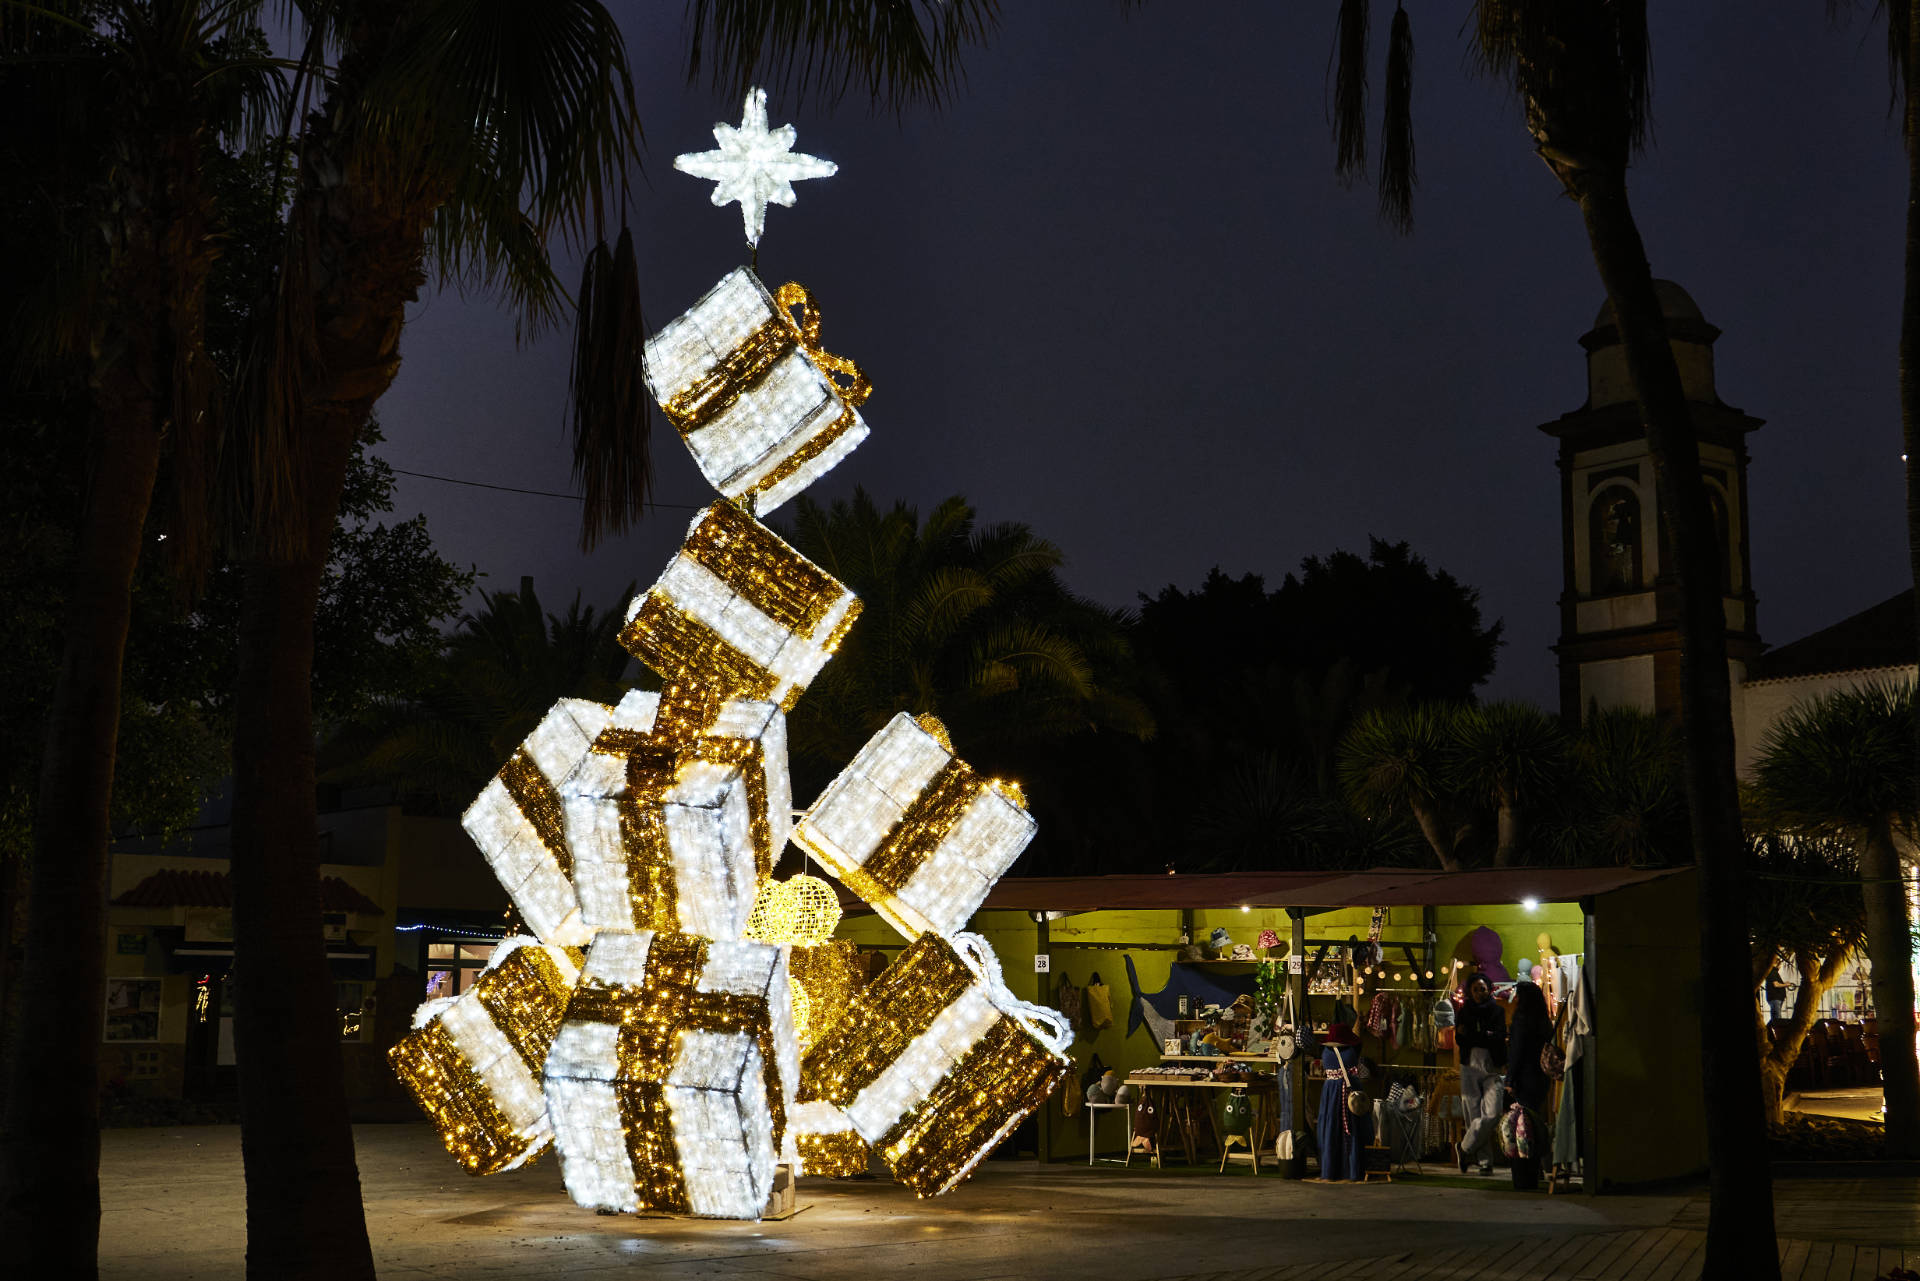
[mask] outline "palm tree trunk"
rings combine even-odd
[[[1676,564],[1681,623],[1680,690],[1686,788],[1697,864],[1702,977],[1703,1106],[1709,1146],[1711,1200],[1704,1276],[1771,1281],[1779,1276],[1766,1136],[1753,1120],[1762,1113],[1760,1067],[1752,1035],[1748,965],[1746,853],[1737,798],[1729,674],[1715,540],[1699,465],[1698,445],[1646,254],[1627,196],[1624,170],[1590,169],[1568,185],[1580,203],[1596,263],[1606,289],[1647,433],[1660,505]]]
[[[1797,952],[1793,961],[1801,978],[1794,1009],[1770,1046],[1766,1045],[1765,1022],[1761,1021],[1762,1070],[1764,1116],[1771,1127],[1784,1121],[1784,1084],[1800,1054],[1816,1016],[1820,999],[1836,980],[1848,956],[1847,949],[1837,947],[1823,960],[1808,952]]]
[[[247,564],[235,696],[233,847],[235,1045],[243,1114],[242,1145],[247,1191],[247,1273],[250,1278],[297,1281],[374,1277],[346,1100],[336,1000],[323,940],[311,693],[315,619],[330,530],[336,515],[353,434],[324,421],[309,424],[296,476],[309,511],[305,551],[288,564],[256,558]]]
[[[1916,1064],[1916,1032],[1912,929],[1901,859],[1890,828],[1884,824],[1869,832],[1861,850],[1860,865],[1873,999],[1878,1024],[1881,1065],[1886,1107],[1886,1156],[1909,1160],[1920,1155],[1920,1064]]]
[[[1496,848],[1493,861],[1496,867],[1507,867],[1513,864],[1520,840],[1522,822],[1518,803],[1513,797],[1501,797],[1496,810]]]
[[[249,559],[235,704],[234,889],[237,1054],[241,1087],[248,1214],[248,1275],[256,1281],[371,1281],[374,1275],[344,1087],[336,999],[326,965],[318,886],[317,808],[311,688],[318,593],[353,440],[396,374],[406,305],[418,297],[428,222],[448,192],[409,168],[370,173],[351,118],[402,7],[362,7],[325,103],[306,129],[274,322],[279,344],[262,424],[266,437],[291,442],[293,552],[273,555],[264,546]]]
[[[1911,573],[1916,587],[1914,606],[1920,618],[1920,95],[1914,92],[1913,76],[1920,67],[1920,26],[1909,4],[1904,82],[1905,86],[1904,138],[1909,172],[1904,288],[1898,367],[1906,488],[1906,509]],[[1886,1087],[1889,1156],[1898,1146],[1901,1156],[1920,1156],[1920,1119],[1910,1110],[1897,1117],[1893,1103],[1897,1093],[1903,1109],[1911,1109],[1920,1098],[1920,1083],[1914,1079],[1915,1065],[1909,1055],[1903,1069],[1905,1077],[1896,1084],[1886,1056],[1887,1034],[1882,1031],[1883,1080]],[[1920,762],[1920,717],[1915,717],[1915,760]],[[1920,806],[1920,771],[1915,770],[1916,806]],[[1880,966],[1875,964],[1876,988]],[[1908,990],[1908,1009],[1914,995]],[[1913,1043],[1909,1026],[1908,1047]]]
[[[131,611],[131,590],[160,454],[150,348],[133,339],[95,389],[102,423],[69,591],[64,653],[49,715],[29,870],[26,950],[19,977],[19,1007],[5,1087],[4,1133],[0,1135],[0,1235],[24,1276],[87,1279],[97,1276],[99,1116],[111,796],[121,699],[121,676]]]
[[[1409,805],[1419,827],[1435,854],[1443,870],[1453,872],[1461,870],[1461,865],[1454,851],[1454,844],[1445,837],[1439,815],[1431,805],[1419,800],[1410,800]]]

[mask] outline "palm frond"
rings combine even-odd
[[[1370,27],[1370,0],[1341,0],[1337,21],[1334,57],[1333,130],[1336,141],[1336,174],[1347,182],[1364,175],[1366,166],[1366,132],[1367,62]]]
[[[896,112],[915,102],[937,105],[963,83],[962,53],[986,42],[1000,23],[998,0],[888,0],[883,4],[841,0],[691,0],[687,23],[691,33],[688,73],[691,82],[707,76],[716,88],[736,97],[753,84],[778,85],[790,90],[797,102],[814,93],[834,104],[856,87],[876,106]]]
[[[1849,839],[1887,822],[1910,831],[1914,825],[1914,689],[1910,681],[1896,684],[1875,683],[1832,693],[1791,707],[1769,730],[1754,769],[1754,790],[1761,820],[1788,830]]]
[[[917,644],[934,650],[942,645],[974,614],[992,604],[995,598],[994,588],[985,575],[974,569],[960,566],[947,566],[931,571],[919,584],[901,611],[899,621],[915,638]]]
[[[431,0],[408,9],[357,99],[355,156],[374,180],[402,189],[445,190],[450,206],[488,210],[512,202],[539,243],[555,234],[580,246],[603,236],[610,216],[626,202],[630,168],[638,159],[640,131],[623,37],[609,10],[596,0],[554,0],[534,6],[518,0]],[[457,278],[474,264],[463,256],[483,242],[453,237],[442,247],[443,268]],[[490,280],[506,261],[494,256],[476,264]]]
[[[1411,232],[1413,224],[1412,198],[1418,180],[1412,122],[1412,81],[1414,52],[1409,19],[1403,5],[1397,7],[1390,29],[1385,85],[1380,169],[1378,187],[1380,216],[1402,233]]]
[[[610,251],[603,240],[587,257],[579,294],[577,328],[569,386],[575,480],[582,487],[581,548],[590,551],[604,535],[621,533],[643,516],[652,477],[650,451],[652,396],[645,383],[642,369],[646,332],[641,310],[634,245],[630,229],[623,227],[616,249]]]

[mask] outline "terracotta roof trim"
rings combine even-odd
[[[113,906],[156,908],[231,908],[233,901],[230,874],[203,869],[164,868],[152,873],[111,901]],[[323,876],[320,880],[322,910],[370,916],[384,916],[384,908],[339,876]]]

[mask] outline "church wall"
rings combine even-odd
[[[1582,663],[1580,667],[1581,687],[1580,707],[1583,720],[1590,706],[1597,703],[1602,709],[1628,705],[1651,713],[1655,708],[1655,660],[1652,654]]]
[[[1632,401],[1635,397],[1627,367],[1624,348],[1616,343],[1590,353],[1589,359],[1589,407],[1596,408]],[[1690,399],[1712,404],[1717,400],[1712,349],[1699,343],[1674,341],[1672,345],[1686,395]]]
[[[1736,686],[1736,748],[1740,777],[1750,779],[1769,731],[1793,706],[1832,693],[1873,683],[1914,682],[1920,667],[1911,665],[1766,680]]]

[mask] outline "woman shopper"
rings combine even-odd
[[[1317,1130],[1321,1182],[1365,1180],[1365,1149],[1372,1139],[1372,1106],[1358,1087],[1370,1076],[1359,1054],[1358,1041],[1349,1024],[1333,1023],[1322,1039],[1322,1065],[1325,1075],[1318,1114]],[[1350,1092],[1366,1103],[1364,1110],[1356,1113],[1347,1102]]]
[[[1464,1175],[1477,1157],[1481,1174],[1492,1172],[1491,1150],[1496,1140],[1503,1096],[1498,1070],[1508,1059],[1506,1014],[1492,998],[1490,983],[1484,975],[1475,974],[1468,982],[1465,1002],[1456,1017],[1456,1046],[1460,1071],[1461,1095],[1465,1133],[1460,1145],[1459,1168]]]
[[[1511,1025],[1509,1029],[1506,1088],[1515,1103],[1525,1109],[1526,1141],[1521,1155],[1509,1155],[1513,1184],[1516,1190],[1532,1190],[1538,1187],[1540,1170],[1539,1145],[1547,1132],[1546,1111],[1552,1082],[1542,1064],[1542,1052],[1553,1039],[1553,1025],[1542,990],[1530,981],[1516,985]]]

